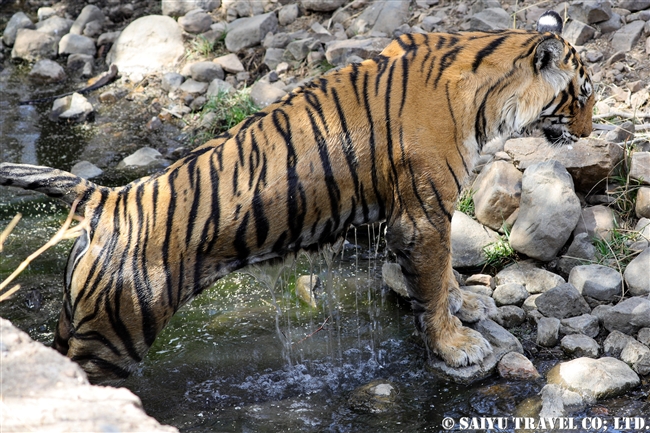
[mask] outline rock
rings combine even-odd
[[[613,301],[622,296],[622,278],[619,272],[609,267],[593,264],[595,265],[585,265],[574,267],[569,276],[568,282],[574,286],[580,294],[602,301]]]
[[[394,407],[397,398],[399,394],[395,385],[390,382],[383,380],[377,380],[360,387],[352,391],[348,399],[349,406],[353,409],[376,414],[383,413]]]
[[[190,78],[183,82],[179,89],[180,91],[185,92],[192,95],[198,95],[206,93],[209,86],[209,84],[205,82],[200,82]]]
[[[408,21],[409,15],[409,7],[410,1],[406,0],[396,0],[394,1],[386,1],[374,2],[368,6],[346,31],[349,37],[359,34],[370,32],[377,34],[383,34],[392,37],[393,31]]]
[[[468,216],[459,211],[455,211],[452,218],[451,229],[452,267],[457,268],[472,267],[479,266],[487,261],[483,248],[499,240],[498,234],[478,223]]]
[[[650,248],[646,248],[645,250],[629,263],[624,272],[624,277],[627,287],[628,293],[633,296],[641,296],[650,294]]]
[[[650,218],[650,187],[642,187],[638,189],[637,193],[635,209],[636,215],[639,218]]]
[[[592,338],[594,338],[600,333],[599,318],[589,314],[582,314],[584,315],[563,319],[560,322],[560,332],[566,335],[573,334],[582,334]]]
[[[591,243],[589,234],[585,233],[581,233],[574,236],[573,242],[572,242],[564,256],[561,257],[558,263],[558,268],[563,275],[569,275],[573,268],[587,262],[593,262],[596,257],[596,247]]]
[[[594,239],[610,240],[612,231],[616,228],[616,223],[614,214],[611,208],[601,205],[585,208],[584,208],[576,226],[573,232],[574,236],[585,232],[590,238]]]
[[[634,340],[634,338],[619,331],[612,331],[608,336],[603,343],[603,350],[604,354],[618,358],[625,347],[629,343]]]
[[[611,4],[609,0],[600,0],[596,1],[584,1],[572,2],[569,7],[568,14],[573,19],[588,24],[593,24],[608,20],[611,16]]]
[[[206,93],[206,97],[217,97],[221,94],[231,94],[235,92],[235,88],[229,83],[220,79],[214,79],[210,84]]]
[[[271,12],[266,14],[255,16],[248,18],[241,18],[234,21],[228,25],[228,31],[225,40],[225,44],[228,51],[237,52],[243,49],[257,45],[262,41],[267,33],[275,33],[277,30],[278,22],[275,14]]]
[[[2,390],[2,431],[13,432],[40,431],[61,432],[83,431],[92,432],[144,431],[152,432],[179,432],[175,428],[162,425],[144,413],[140,399],[125,388],[116,388],[90,385],[84,372],[78,365],[56,351],[32,340],[28,335],[15,327],[7,320],[0,318],[1,351],[2,361],[0,365],[0,386]]]
[[[264,62],[269,68],[270,70],[274,70],[283,60],[284,53],[284,49],[280,48],[268,48],[265,53]]]
[[[474,183],[474,192],[473,197],[476,219],[483,224],[495,230],[499,230],[514,211],[518,208],[520,203],[522,174],[511,163],[504,161],[495,161],[485,167]]]
[[[301,39],[293,41],[288,44],[284,53],[283,54],[283,59],[290,62],[295,60],[300,61],[304,60],[310,52],[310,47],[314,42],[314,38],[308,38],[306,39]]]
[[[126,157],[118,164],[117,168],[122,169],[132,167],[144,167],[154,162],[156,162],[162,158],[162,154],[156,150],[152,148],[148,147],[143,147],[131,155]]]
[[[649,347],[650,347],[650,328],[641,328],[638,333],[637,340],[642,343]]]
[[[530,360],[520,353],[515,352],[511,352],[504,355],[498,364],[498,370],[501,377],[507,380],[535,380],[541,376]]]
[[[6,25],[4,30],[2,39],[4,44],[8,46],[13,46],[16,40],[18,30],[23,29],[35,29],[35,25],[24,12],[21,11],[14,14]]]
[[[252,86],[250,96],[256,106],[263,108],[280,99],[288,93],[269,83],[260,80]]]
[[[70,33],[74,35],[82,35],[85,28],[88,23],[92,21],[98,20],[102,22],[106,19],[102,11],[96,6],[91,4],[84,7],[79,15],[72,25],[70,29]]]
[[[587,404],[582,396],[577,393],[554,384],[548,384],[543,387],[541,392],[542,406],[539,415],[540,419],[549,419],[561,417],[565,417],[572,414],[577,411],[584,409]]]
[[[313,308],[317,308],[315,292],[320,285],[320,280],[317,275],[311,274],[313,275],[303,275],[297,278],[295,285],[295,292],[297,297],[303,302]]]
[[[634,152],[632,155],[629,176],[631,178],[639,181],[646,185],[650,185],[650,152]]]
[[[86,77],[91,77],[93,71],[94,57],[90,55],[84,54],[72,54],[68,56],[67,64],[67,68],[71,71],[81,72],[81,76]]]
[[[171,72],[167,72],[162,77],[161,84],[161,88],[166,91],[170,92],[175,90],[179,88],[183,82],[185,78],[183,75],[177,73]]]
[[[86,25],[83,32],[83,35],[92,38],[99,36],[102,33],[103,29],[103,21],[96,20],[88,23]]]
[[[573,45],[581,46],[592,39],[597,31],[592,27],[582,22],[575,20],[571,20],[564,28],[562,34],[563,38]]]
[[[559,339],[559,332],[561,324],[560,320],[556,318],[552,318],[542,317],[537,322],[537,334],[536,341],[538,345],[546,347],[554,347],[558,343]]]
[[[497,306],[510,305],[514,305],[521,306],[529,294],[525,287],[523,285],[515,283],[507,283],[509,284],[498,285],[494,291],[493,296]]]
[[[636,228],[635,226],[635,231],[639,233],[642,238],[646,240],[650,240],[650,218],[641,218],[637,223]]]
[[[553,273],[537,267],[533,261],[522,261],[509,266],[498,272],[495,277],[495,281],[497,285],[513,283],[523,285],[530,294],[536,294],[544,292],[566,282],[562,277]]]
[[[185,54],[181,29],[173,19],[167,16],[149,15],[137,19],[129,24],[122,32],[109,52],[106,60],[107,64],[116,64],[122,75],[144,74],[155,71],[168,70],[176,64]],[[147,40],[146,45],[141,42]]]
[[[513,352],[523,353],[523,349],[520,342],[509,332],[492,320],[484,319],[471,326],[478,331],[491,343],[493,350],[492,354],[489,355],[478,364],[456,368],[449,367],[444,361],[432,356],[429,361],[429,368],[443,377],[461,383],[469,383],[482,378],[489,376],[495,368],[498,362],[506,353]]]
[[[88,161],[80,161],[73,166],[70,171],[71,173],[88,180],[102,175],[104,171],[100,169],[100,168]]]
[[[492,276],[488,274],[474,274],[466,278],[465,283],[467,285],[482,285],[492,288],[496,287]]]
[[[551,369],[547,375],[548,383],[558,385],[565,389],[571,390],[592,401],[621,395],[640,384],[639,376],[623,362],[611,357],[599,358],[601,359],[581,358],[561,363]]]
[[[522,306],[522,307],[528,314],[532,311],[537,311],[536,299],[542,294],[533,294],[535,295],[530,295],[524,302]]]
[[[28,61],[36,61],[42,59],[51,59],[57,57],[57,39],[45,33],[25,28],[20,28],[17,33],[11,55],[12,59],[20,59]]]
[[[605,140],[614,143],[624,143],[633,139],[635,132],[635,128],[634,123],[630,121],[627,121],[619,125],[613,130],[608,132],[605,136]]]
[[[569,283],[565,283],[558,286],[543,293],[537,298],[535,302],[539,311],[547,317],[554,317],[559,319],[563,319],[569,317],[573,317],[591,312],[591,310],[589,306],[575,287]]]
[[[72,93],[74,94],[57,99],[53,103],[53,107],[50,116],[53,121],[60,120],[67,120],[81,122],[85,121],[94,111],[92,104],[83,96],[78,93]]]
[[[189,12],[196,9],[201,9],[207,12],[211,12],[220,7],[222,2],[219,0],[166,0],[162,2],[162,14],[167,16],[180,17],[185,15]]]
[[[515,327],[521,325],[525,321],[526,317],[526,312],[522,308],[512,305],[505,305],[497,309],[497,315],[492,319],[497,323],[507,329]]]
[[[489,287],[481,285],[467,285],[465,286],[461,286],[461,290],[465,290],[474,293],[483,295],[491,298],[493,293],[493,290]]]
[[[631,51],[638,41],[643,33],[643,30],[645,23],[644,21],[633,21],[615,32],[611,41],[612,46],[615,51],[623,51],[627,52]]]
[[[646,327],[650,327],[650,299],[636,296],[626,299],[611,308],[594,310],[593,314],[599,317],[604,327],[609,331],[617,330],[630,335],[635,333],[640,329]]]
[[[624,20],[622,16],[615,12],[612,12],[611,17],[607,20],[596,24],[595,27],[599,29],[601,33],[609,33],[620,29],[624,24]]]
[[[40,83],[54,83],[62,81],[66,79],[66,75],[64,69],[57,63],[48,59],[43,59],[35,63],[28,75],[31,80]]]
[[[227,72],[236,74],[245,71],[244,67],[239,59],[236,54],[232,53],[214,59],[213,62],[219,65],[223,70]]]
[[[280,10],[278,14],[278,20],[280,25],[284,26],[288,25],[292,23],[297,19],[299,11],[298,5],[294,3],[295,4],[288,4],[283,6]]]
[[[470,30],[475,31],[482,31],[503,30],[511,27],[512,20],[509,14],[500,7],[494,7],[485,9],[471,16],[469,23]]]
[[[554,258],[568,239],[571,231],[575,228],[581,213],[580,203],[573,189],[573,182],[570,175],[560,163],[554,160],[531,165],[525,171],[522,178],[522,194],[519,214],[510,234],[510,245],[517,251],[539,260],[548,261]]]
[[[64,35],[68,33],[72,25],[72,21],[60,17],[55,15],[43,21],[36,24],[36,29],[41,32],[48,34],[57,38],[60,38]]]
[[[301,4],[306,10],[310,10],[320,12],[326,12],[333,11],[344,5],[347,2],[344,0],[300,0]]]
[[[197,34],[206,32],[210,30],[213,23],[212,17],[201,9],[195,9],[178,19],[178,25],[185,31],[192,34]]]
[[[621,0],[617,2],[619,7],[627,10],[633,12],[650,8],[650,0]]]
[[[621,352],[620,357],[621,360],[631,366],[634,371],[643,376],[650,374],[650,348],[639,342],[633,339],[631,339],[625,346]]]
[[[96,54],[96,49],[94,41],[88,37],[71,33],[64,35],[59,42],[59,46],[58,51],[59,55],[82,54],[93,56]]]
[[[404,297],[409,298],[406,280],[403,274],[401,267],[398,263],[393,263],[387,262],[382,265],[382,280],[385,285],[400,295]]]
[[[366,39],[343,40],[333,42],[328,45],[325,53],[327,61],[331,64],[337,66],[347,63],[348,56],[357,56],[363,59],[372,58],[380,54],[390,41],[388,38],[370,38]]]
[[[577,190],[587,192],[602,182],[602,179],[609,176],[623,159],[624,153],[623,149],[618,145],[594,138],[582,138],[570,148],[566,146],[560,147],[549,147],[544,138],[518,138],[505,141],[504,150],[514,159],[516,167],[520,170],[524,170],[534,163],[551,160],[558,160],[572,176]]]
[[[215,62],[207,61],[203,61],[195,63],[190,66],[190,73],[193,80],[200,82],[209,83],[213,80],[218,78],[220,79],[224,79],[225,75],[223,70],[221,66]]]
[[[119,37],[121,33],[121,31],[116,31],[112,32],[108,32],[101,34],[97,40],[97,46],[107,45],[109,44],[111,45],[115,43]]]
[[[283,32],[279,32],[271,35],[271,33],[267,34],[262,42],[263,48],[284,48],[292,41],[296,39],[293,35],[288,33]]]

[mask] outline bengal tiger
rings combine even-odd
[[[550,143],[563,146],[590,134],[593,97],[591,81],[575,49],[558,35],[563,25],[557,13],[546,13],[539,24],[546,32],[515,30],[437,34],[404,34],[389,44],[378,57],[341,68],[316,79],[201,146],[157,175],[117,188],[103,187],[54,168],[6,163],[0,164],[0,183],[42,192],[70,204],[77,198],[82,234],[74,243],[65,270],[63,304],[55,334],[54,347],[81,365],[94,383],[119,383],[135,369],[158,335],[179,308],[218,279],[243,266],[336,241],[349,227],[386,220],[386,245],[396,256],[406,277],[417,331],[422,335],[428,351],[455,367],[481,362],[493,349],[481,334],[465,326],[454,314],[462,307],[474,319],[484,316],[491,306],[460,290],[451,267],[450,225],[455,202],[485,143],[495,137],[506,137],[530,128],[540,128]]]

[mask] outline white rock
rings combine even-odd
[[[163,157],[157,150],[147,147],[143,147],[131,155],[123,159],[118,166],[118,168],[123,167],[139,167],[146,166],[155,161]]]

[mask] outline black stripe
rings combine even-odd
[[[456,185],[458,193],[460,193],[461,189],[461,184],[455,173],[448,161],[446,159],[446,164],[449,171]]]
[[[379,184],[377,172],[376,147],[375,129],[370,106],[368,89],[369,74],[367,70],[364,75],[363,92],[364,105],[368,124],[370,132],[370,136],[368,141],[370,149],[371,163],[371,172],[372,186],[374,193],[376,202],[380,209],[378,218],[383,219],[385,215],[385,203],[379,191]]]
[[[400,105],[399,116],[401,118],[403,110],[405,104],[407,91],[408,82],[409,66],[409,62],[407,56],[402,56],[402,96]]]
[[[357,89],[359,74],[359,65],[358,63],[355,63],[351,64],[351,69],[352,69],[350,73],[351,84],[355,94],[356,100],[359,105],[360,101],[360,98],[358,88]]]
[[[476,73],[478,68],[485,59],[487,57],[493,53],[507,38],[506,36],[501,36],[491,42],[477,53],[477,54],[472,65],[472,72]]]
[[[452,65],[455,61],[458,54],[462,49],[462,46],[458,46],[444,54],[441,58],[439,67],[438,68],[438,72],[434,81],[434,88],[437,88],[439,80],[446,69]]]
[[[250,250],[247,244],[246,234],[248,227],[249,216],[250,216],[249,212],[246,212],[241,222],[236,231],[234,242],[234,247],[237,252],[237,257],[240,261],[246,258],[250,255]]]

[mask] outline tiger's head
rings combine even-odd
[[[545,35],[544,39],[536,46],[534,60],[533,71],[549,84],[555,90],[555,97],[543,107],[538,120],[525,129],[537,129],[541,130],[548,142],[555,146],[572,144],[580,138],[589,136],[592,130],[592,111],[595,101],[593,85],[587,71],[574,47],[558,36],[562,31],[562,21],[559,15],[553,11],[548,11],[541,16],[537,25],[537,30]]]

